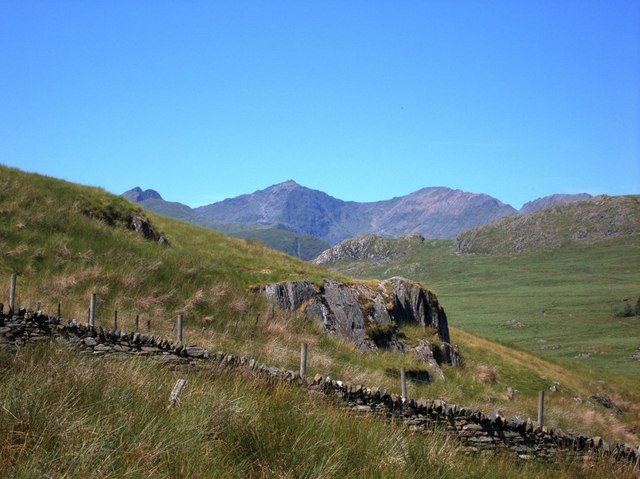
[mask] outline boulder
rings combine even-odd
[[[415,282],[403,278],[395,277],[378,283],[364,282],[345,283],[340,281],[327,279],[319,286],[307,281],[299,281],[276,283],[263,286],[259,290],[268,300],[282,309],[292,312],[301,312],[306,316],[321,321],[325,331],[348,339],[364,350],[375,350],[382,345],[393,345],[393,349],[401,352],[406,349],[395,334],[395,328],[390,326],[406,323],[418,324],[436,331],[440,340],[445,343],[444,361],[450,364],[449,332],[447,318],[434,293]],[[383,341],[374,341],[366,332],[376,327],[379,332],[379,325],[389,325],[390,336]]]

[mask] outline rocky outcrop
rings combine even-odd
[[[436,331],[439,339],[444,345],[442,355],[444,362],[451,363],[450,339],[447,318],[434,293],[426,289],[419,284],[405,279],[396,277],[373,284],[361,282],[349,284],[333,280],[325,280],[320,287],[306,281],[275,283],[262,287],[261,291],[267,299],[281,308],[293,312],[300,312],[308,317],[320,320],[326,332],[338,335],[353,342],[364,350],[375,350],[384,343],[395,344],[394,349],[403,350],[407,349],[393,327],[387,328],[389,337],[380,339],[380,334],[371,334],[372,329],[379,333],[381,325],[397,325],[405,323],[415,323]]]
[[[169,244],[165,237],[155,231],[150,222],[146,218],[141,215],[132,214],[130,217],[129,228],[137,233],[141,234],[145,239],[157,242],[160,244]]]
[[[397,260],[423,245],[425,238],[419,235],[404,236],[396,239],[387,239],[372,234],[368,234],[354,238],[345,240],[332,248],[325,250],[312,262],[317,265],[327,265],[342,261],[355,260],[365,260],[371,264],[377,265]]]
[[[517,214],[515,209],[487,195],[470,193],[443,187],[424,188],[411,194],[382,201],[362,203],[337,199],[322,192],[304,187],[291,180],[262,190],[194,209],[198,215],[214,221],[255,224],[281,224],[294,231],[312,236],[334,245],[345,239],[369,233],[390,237],[412,234],[419,234],[429,238],[452,239],[461,231],[484,224],[503,216]]]

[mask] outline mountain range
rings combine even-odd
[[[321,191],[310,189],[290,180],[258,191],[195,208],[180,203],[164,201],[158,192],[137,187],[125,192],[123,196],[149,210],[239,237],[257,239],[272,247],[305,259],[314,258],[329,245],[334,245],[345,239],[365,234],[373,234],[388,238],[414,234],[437,239],[455,239],[461,232],[490,223],[499,218],[534,212],[554,204],[570,202],[590,197],[586,194],[574,195],[553,195],[527,203],[520,212],[511,206],[485,194],[471,193],[445,187],[427,187],[407,195],[374,202],[343,201]],[[289,249],[284,249],[281,243],[286,243]],[[306,254],[299,254],[302,248]],[[288,241],[282,240],[287,235]]]

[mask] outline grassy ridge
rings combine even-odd
[[[603,195],[581,201],[558,204],[532,214],[501,218],[489,224],[468,230],[460,234],[456,241],[457,251],[465,253],[500,254],[519,253],[533,251],[552,250],[576,241],[589,243],[621,236],[640,235],[640,195],[612,196]]]

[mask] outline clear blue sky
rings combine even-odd
[[[122,193],[133,186],[156,189],[167,199],[197,206],[259,189],[289,179],[346,200],[369,201],[403,195],[426,186],[446,186],[490,194],[515,206],[546,194],[581,192],[615,194],[640,193],[640,4],[637,0],[379,1],[134,1],[0,1],[0,163]]]

